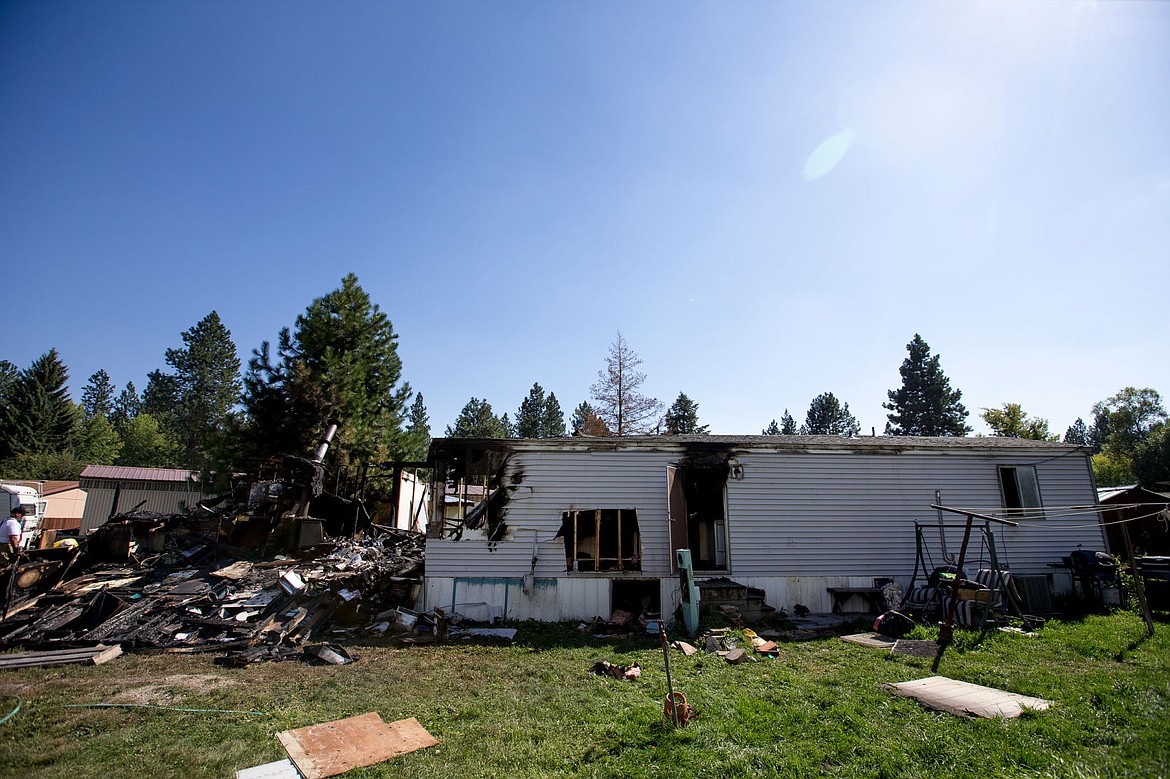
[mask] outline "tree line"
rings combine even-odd
[[[182,344],[164,351],[165,367],[150,372],[141,395],[130,381],[119,391],[104,369],[90,375],[77,404],[68,396],[68,369],[53,348],[22,370],[0,359],[0,468],[11,478],[75,478],[85,464],[149,466],[228,472],[271,454],[307,452],[330,417],[344,420],[332,452],[339,464],[424,460],[432,437],[424,397],[404,381],[393,324],[351,273],[346,275],[340,287],[315,300],[271,341],[262,342],[243,367],[230,333],[215,310],[180,335]],[[552,438],[566,436],[706,435],[710,427],[699,422],[699,404],[681,390],[671,406],[643,393],[642,361],[619,331],[585,400],[567,418],[557,397],[536,381],[514,412],[497,415],[487,399],[472,397],[444,433],[451,438]],[[1163,400],[1155,390],[1128,387],[1091,407],[1091,425],[1078,418],[1062,440],[1091,448],[1097,481],[1104,486],[1139,481],[1153,486],[1170,478],[1170,437]],[[886,436],[967,436],[969,413],[927,343],[916,333],[900,368],[901,385],[887,392]],[[800,426],[787,409],[760,432],[764,435],[859,435],[860,425],[847,404],[829,391],[814,397]],[[1056,441],[1045,419],[1030,416],[1016,403],[980,413],[993,435]]]

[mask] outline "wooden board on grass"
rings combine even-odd
[[[1047,709],[1054,704],[1044,699],[1020,695],[992,688],[960,681],[940,676],[936,676],[884,686],[896,695],[913,698],[927,707],[961,716],[990,718],[994,717],[1013,718],[1020,716],[1025,710],[1041,711]]]
[[[300,772],[308,779],[322,779],[344,773],[354,768],[375,764],[406,753],[439,744],[413,717],[387,724],[374,712],[345,719],[278,733],[277,737]]]

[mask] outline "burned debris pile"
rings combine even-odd
[[[0,646],[44,649],[119,644],[127,651],[222,652],[237,663],[298,657],[309,640],[331,630],[352,632],[374,623],[381,612],[415,605],[423,569],[424,535],[375,525],[357,538],[332,540],[262,560],[254,551],[218,543],[216,529],[225,517],[133,514],[115,517],[74,550],[49,550],[57,560],[31,560],[10,570],[7,578],[8,614],[0,626]],[[55,582],[39,574],[57,573]]]

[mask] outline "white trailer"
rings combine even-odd
[[[27,549],[39,535],[47,505],[40,488],[14,482],[0,481],[0,509],[4,512],[0,520],[9,518],[12,509],[21,506],[25,509],[20,546]]]

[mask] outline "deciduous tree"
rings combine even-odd
[[[860,430],[859,422],[850,412],[847,403],[842,404],[830,391],[816,397],[811,403],[805,421],[800,430],[801,435],[838,435],[848,437],[856,436]]]
[[[951,389],[950,382],[941,369],[939,355],[931,356],[928,344],[916,333],[914,339],[906,346],[909,354],[900,367],[902,386],[887,393],[890,402],[882,405],[890,412],[885,430],[887,435],[904,436],[964,436],[972,430],[965,422],[968,412],[960,401],[962,392]]]
[[[636,435],[653,432],[658,426],[663,404],[657,399],[640,394],[639,389],[645,380],[645,374],[637,370],[642,361],[626,342],[620,331],[609,351],[605,369],[598,372],[598,381],[591,386],[594,412],[616,436]]]
[[[694,434],[705,435],[709,433],[709,425],[698,425],[698,404],[692,400],[684,393],[680,392],[679,396],[667,411],[665,417],[666,431],[668,435]]]
[[[571,421],[571,436],[587,436],[604,437],[613,436],[612,432],[600,418],[588,402],[582,402],[574,411]]]
[[[981,416],[991,429],[994,436],[1047,441],[1057,441],[1057,436],[1050,434],[1047,419],[1029,417],[1019,404],[1011,403],[1004,403],[1001,409],[985,408]]]
[[[116,462],[118,465],[142,467],[172,467],[176,465],[177,447],[160,425],[157,419],[149,413],[141,412],[122,424],[119,430],[122,446]]]

